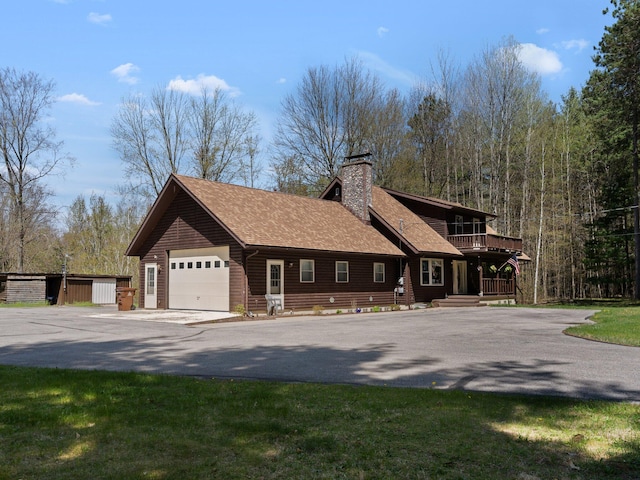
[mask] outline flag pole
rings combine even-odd
[[[508,261],[505,262],[499,267],[497,271],[499,271],[505,266],[508,264]]]

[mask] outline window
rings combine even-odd
[[[171,264],[171,269],[174,270],[176,269],[176,264],[177,263],[173,262]]]
[[[385,281],[385,264],[383,263],[375,263],[373,264],[374,270],[374,282],[377,283],[384,283]]]
[[[459,215],[456,215],[455,218],[454,226],[454,230],[456,235],[463,234],[464,232],[464,221],[463,216]]]
[[[187,267],[188,269],[192,269],[193,267],[193,262],[187,262]]]
[[[444,261],[441,259],[423,259],[421,261],[421,285],[426,286],[440,286],[444,285]]]
[[[196,263],[196,267],[197,269],[201,269],[202,267],[202,263],[201,261],[197,261]]]
[[[211,261],[205,261],[205,268],[211,268]]]
[[[302,259],[304,260],[300,260],[300,283],[312,283],[315,281],[315,277],[314,273],[315,271],[315,267],[314,260],[308,260]]]
[[[180,262],[179,265],[179,269],[184,269],[185,264],[183,263],[185,262]]]
[[[478,218],[473,218],[473,233],[475,234],[479,234],[483,233],[482,230],[482,223],[480,219]]]
[[[348,262],[344,261],[336,261],[336,283],[347,283],[349,280],[349,266]]]
[[[229,260],[225,260],[224,262],[224,266],[225,268],[229,268]]]
[[[222,263],[218,260],[215,260],[214,263],[214,268],[220,268],[221,264]]]
[[[153,295],[155,294],[155,279],[156,267],[154,263],[154,266],[151,266],[147,267],[146,290],[146,294]]]

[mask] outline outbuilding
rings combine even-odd
[[[116,304],[116,287],[131,287],[131,276],[94,275],[53,273],[0,273],[0,303],[47,303],[60,305],[87,302],[101,305]]]

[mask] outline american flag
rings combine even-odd
[[[516,254],[513,254],[507,262],[509,264],[514,268],[516,275],[519,275],[520,273],[520,269],[518,260]]]

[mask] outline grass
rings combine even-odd
[[[0,367],[0,479],[54,479],[87,478],[102,479],[271,478],[304,479],[429,479],[636,479],[640,477],[640,405],[539,397],[502,396],[455,391],[276,383],[184,378],[141,374]]]
[[[13,308],[44,307],[50,306],[48,302],[41,301],[43,302],[20,302],[6,303],[0,302],[0,308]]]
[[[591,318],[595,323],[582,325],[568,328],[565,332],[570,335],[577,336],[583,338],[605,342],[631,346],[640,346],[640,305],[634,305],[628,306],[608,303],[602,303],[598,304],[594,304],[592,308],[598,308],[600,311]]]
[[[31,307],[35,308],[44,307],[56,307],[46,302],[13,302],[11,303],[0,303],[0,308],[27,308]],[[67,304],[67,306],[80,307],[96,307],[101,305],[88,301],[81,302],[76,302]]]

